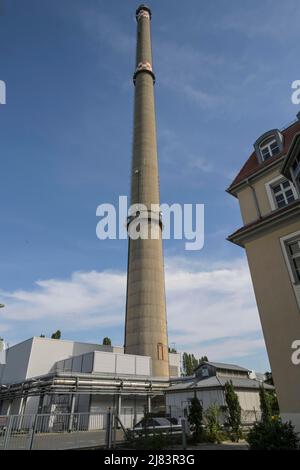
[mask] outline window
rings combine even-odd
[[[296,177],[300,172],[300,157],[296,157],[294,162],[292,166],[293,174]]]
[[[162,343],[158,343],[157,346],[157,350],[158,360],[164,360],[164,354],[163,345]]]
[[[294,188],[291,182],[287,180],[283,180],[285,181],[278,182],[271,186],[274,198],[277,208],[280,208],[285,206],[289,204],[295,200],[296,199],[296,195],[294,189]]]
[[[294,277],[295,283],[300,283],[300,236],[298,237],[288,241],[286,241],[286,247],[287,253],[289,260],[291,269]]]
[[[260,149],[261,155],[263,160],[266,160],[271,157],[279,153],[280,151],[280,149],[278,143],[276,139],[273,138],[263,142],[260,145]]]

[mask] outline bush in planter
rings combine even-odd
[[[291,423],[283,423],[279,418],[256,423],[249,433],[247,439],[251,450],[280,450],[293,449],[295,450],[299,448],[299,439]]]

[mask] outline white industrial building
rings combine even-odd
[[[262,384],[261,380],[256,378],[255,374],[247,369],[236,365],[211,362],[202,362],[195,371],[195,375],[188,377],[183,377],[171,379],[171,386],[166,391],[166,408],[173,417],[187,416],[190,402],[195,395],[201,401],[204,411],[214,404],[221,407],[225,406],[225,394],[224,389],[226,382],[231,381],[238,396],[240,405],[242,410],[242,419],[244,423],[250,423],[260,419],[261,414],[259,392],[259,388]],[[264,383],[263,385],[266,390],[274,390],[273,386]]]
[[[0,415],[18,415],[42,413],[96,413],[105,412],[110,408],[116,411],[125,425],[130,425],[141,418],[145,412],[164,406],[164,392],[169,385],[169,380],[165,378],[152,377],[152,366],[150,357],[124,354],[123,348],[39,337],[34,337],[8,348],[6,352],[6,364],[0,365]],[[180,355],[172,353],[169,357],[170,365],[170,375],[175,376],[180,376]]]
[[[6,363],[0,366],[0,415],[20,415],[78,413],[87,413],[91,414],[104,413],[111,409],[117,413],[125,427],[129,427],[142,418],[145,412],[164,410],[174,417],[179,418],[187,415],[191,398],[196,394],[205,410],[212,404],[225,405],[224,385],[228,381],[232,381],[242,409],[244,422],[252,422],[260,417],[259,387],[262,382],[249,370],[236,365],[210,362],[202,362],[191,377],[180,377],[180,354],[169,353],[170,371],[170,379],[152,376],[151,357],[125,354],[122,347],[117,347],[39,337],[34,337],[6,349]],[[274,390],[272,386],[264,384],[265,389]]]

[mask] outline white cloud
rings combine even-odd
[[[191,261],[185,258],[167,258],[166,263],[166,283],[168,314],[169,338],[170,342],[175,342],[178,348],[193,351],[198,355],[207,354],[214,360],[224,360],[228,357],[238,357],[254,353],[263,348],[263,340],[256,337],[260,332],[260,326],[247,265],[245,261],[235,260],[230,262],[214,263]],[[45,330],[50,323],[53,327],[55,319],[66,334],[82,332],[83,336],[102,328],[123,328],[125,304],[126,276],[123,272],[106,271],[102,272],[76,272],[67,280],[53,279],[38,281],[31,290],[1,291],[2,300],[6,305],[2,315],[6,325],[22,339],[22,325],[26,322],[26,333],[35,334]]]
[[[115,325],[121,322],[126,280],[125,274],[116,272],[92,272],[75,272],[69,280],[51,279],[36,282],[34,288],[30,290],[17,290],[13,292],[0,292],[6,305],[2,317],[5,317],[7,322],[11,320],[15,321],[38,322],[43,326],[43,322],[57,318],[68,330],[73,330],[90,327],[94,325]]]

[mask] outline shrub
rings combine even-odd
[[[215,442],[220,443],[221,441],[221,427],[219,421],[220,413],[221,411],[219,406],[215,405],[211,405],[206,411],[204,417],[205,427],[205,440],[206,440],[213,443]]]
[[[260,402],[260,406],[262,414],[262,420],[263,422],[267,422],[271,420],[272,418],[272,410],[270,398],[268,394],[263,386],[260,386],[259,391]]]
[[[291,423],[292,422],[284,423],[278,418],[273,420],[256,423],[249,433],[247,439],[251,450],[276,450],[298,449],[299,443],[299,439]]]
[[[194,443],[200,442],[203,436],[203,409],[202,405],[199,400],[196,396],[196,393],[195,395],[191,400],[189,411],[188,419],[192,433]]]
[[[225,395],[226,407],[228,415],[226,425],[228,428],[229,436],[233,442],[238,442],[241,435],[241,408],[238,397],[234,390],[232,382],[226,382],[225,387]]]
[[[140,450],[162,450],[173,444],[178,440],[176,436],[171,436],[173,435],[163,433],[159,431],[154,431],[154,432],[142,434],[137,434],[134,432],[130,432],[127,434],[127,438],[125,442],[125,447],[128,448]]]

